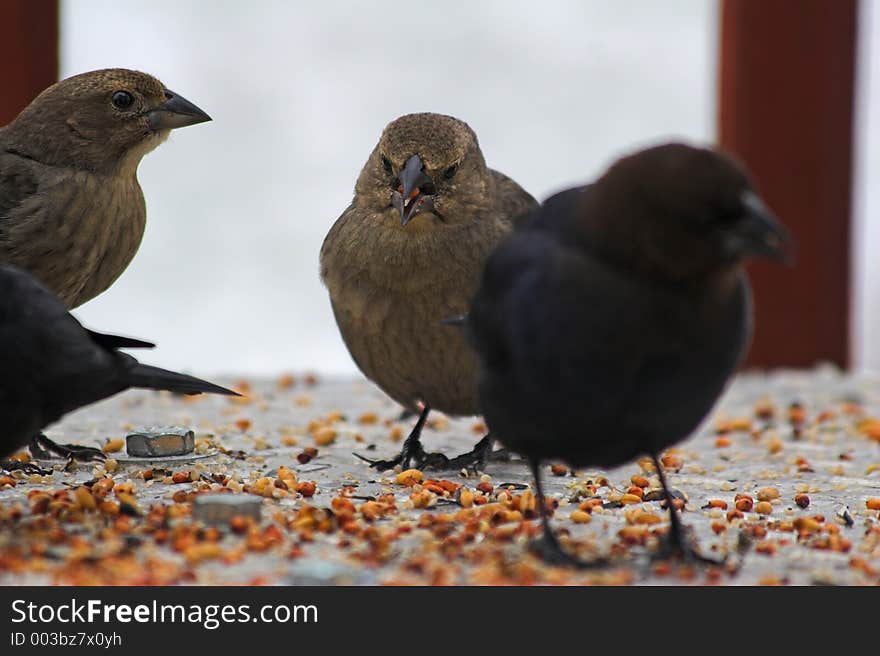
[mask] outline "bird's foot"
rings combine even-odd
[[[71,444],[58,444],[42,434],[38,434],[30,440],[29,447],[32,456],[39,459],[48,459],[54,456],[82,462],[103,461],[108,457],[99,449]]]
[[[511,457],[511,452],[504,448],[493,452],[494,438],[489,434],[479,441],[471,451],[450,459],[439,453],[426,454],[430,461],[427,468],[458,470],[463,469],[475,472],[484,471],[488,461],[509,461]]]
[[[651,560],[667,560],[671,558],[677,558],[688,564],[699,564],[717,566],[724,566],[727,562],[726,558],[716,559],[705,556],[695,549],[694,544],[679,531],[671,530],[661,539],[658,549],[652,555]]]
[[[385,460],[375,459],[371,459],[354,452],[354,455],[369,464],[371,468],[381,471],[393,469],[399,465],[406,469],[410,468],[411,465],[421,469],[423,461],[428,457],[441,454],[427,454],[419,441],[407,441],[398,455],[391,459]]]
[[[402,462],[402,457],[399,453],[395,458],[389,460],[371,459],[353,451],[353,455],[365,462],[369,464],[370,467],[380,471],[384,471],[393,469]]]
[[[603,568],[609,563],[605,558],[599,558],[589,561],[582,560],[564,551],[556,538],[552,533],[544,532],[541,537],[533,541],[529,546],[530,551],[546,563],[550,565],[585,570]]]
[[[388,460],[371,459],[356,453],[354,455],[366,462],[373,468],[382,471],[390,470],[400,465],[405,469],[412,467],[422,470],[432,470],[437,471],[466,469],[472,471],[483,471],[487,461],[495,460],[494,453],[499,453],[501,458],[509,458],[509,453],[505,448],[496,452],[491,451],[492,444],[491,440],[485,448],[479,444],[471,451],[452,458],[438,452],[426,452],[419,442],[415,447],[409,449],[405,448],[395,457]]]
[[[388,460],[375,460],[367,458],[356,453],[354,455],[368,463],[371,467],[380,471],[390,470],[401,464],[403,469],[408,469],[413,462],[418,466],[427,454],[425,452],[420,441],[420,436],[426,420],[430,412],[430,407],[425,404],[416,424],[404,442],[400,453],[395,458]]]
[[[21,471],[28,474],[48,475],[52,473],[52,470],[46,470],[33,463],[10,460],[0,460],[0,470],[4,470],[8,472],[17,471]]]

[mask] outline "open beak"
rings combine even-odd
[[[401,226],[405,227],[409,221],[422,211],[433,209],[432,196],[424,192],[424,187],[433,188],[432,182],[423,169],[423,163],[418,155],[413,155],[407,161],[398,176],[399,184],[398,188],[392,191],[392,205],[399,211],[401,218]]]
[[[739,220],[736,228],[728,238],[728,251],[735,255],[765,257],[791,265],[794,259],[791,253],[794,243],[790,233],[756,194],[748,190],[743,197],[743,203],[747,211]]]
[[[173,129],[210,121],[211,117],[198,107],[178,94],[166,89],[165,93],[166,101],[147,113],[150,129],[159,130]]]

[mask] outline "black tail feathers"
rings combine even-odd
[[[203,393],[211,393],[235,396],[241,396],[237,392],[191,376],[144,364],[138,364],[131,369],[128,381],[131,387],[159,390],[165,390],[180,394],[191,395]]]

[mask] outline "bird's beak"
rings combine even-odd
[[[424,173],[422,161],[418,155],[413,155],[407,161],[397,177],[400,183],[399,187],[392,192],[392,203],[399,212],[401,217],[401,226],[404,227],[416,214],[428,208],[426,204],[430,205],[430,196],[424,193],[421,187],[431,182],[430,178]]]
[[[790,233],[756,194],[748,190],[741,199],[747,212],[737,221],[736,226],[727,241],[727,248],[732,255],[765,257],[789,264],[794,262],[790,251],[794,244]]]
[[[151,110],[147,114],[150,128],[154,130],[168,130],[210,121],[211,117],[198,107],[178,94],[166,89],[165,91],[166,101],[157,107]]]

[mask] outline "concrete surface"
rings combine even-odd
[[[657,477],[634,462],[609,471],[585,470],[558,476],[545,469],[545,489],[560,501],[553,525],[570,533],[565,545],[585,557],[604,555],[611,560],[606,567],[582,571],[546,566],[528,553],[528,544],[539,523],[514,513],[522,498],[507,503],[507,514],[495,512],[498,503],[462,510],[453,493],[445,497],[424,492],[428,478],[462,485],[471,492],[483,480],[497,493],[506,483],[530,484],[529,472],[521,462],[489,463],[484,475],[426,471],[419,487],[399,485],[393,473],[376,473],[352,455],[353,450],[376,458],[393,456],[414,421],[396,422],[401,409],[364,380],[252,380],[246,401],[209,397],[182,399],[163,393],[129,392],[66,417],[47,434],[58,441],[102,445],[134,428],[162,423],[195,427],[198,455],[150,462],[113,453],[117,466],[83,465],[45,477],[15,476],[15,486],[0,488],[0,584],[84,583],[417,584],[567,584],[788,583],[877,584],[880,567],[880,521],[866,500],[880,497],[880,431],[869,419],[880,416],[880,383],[849,377],[830,369],[738,378],[702,429],[671,454],[682,463],[678,472],[668,471],[670,484],[689,499],[682,517],[705,554],[728,557],[726,566],[717,568],[651,560],[656,536],[669,524],[657,501],[623,506],[616,502],[631,484],[632,475],[646,475],[655,489]],[[259,478],[269,478],[269,494],[284,487],[276,482],[279,465],[289,468],[301,482],[315,481],[315,495],[306,498],[292,487],[264,500],[262,525],[208,535],[189,519],[192,491],[209,492],[213,474],[220,481],[236,473],[246,486],[212,484],[242,494],[260,489]],[[482,433],[478,418],[446,419],[438,415],[422,436],[426,449],[455,455],[471,448]],[[132,482],[131,495],[117,486],[117,499],[133,501],[142,514],[118,520],[113,512],[78,507],[74,487],[108,475],[116,485]],[[752,511],[728,521],[738,493],[750,494],[757,506],[757,491],[771,486],[779,492],[767,516]],[[571,515],[594,491],[607,507],[594,509],[589,523],[575,523]],[[397,510],[377,517],[364,502],[392,493]],[[357,511],[348,524],[332,499],[348,494]],[[39,492],[61,493],[59,502],[47,509],[36,507]],[[149,510],[155,503],[178,514],[159,522]],[[295,457],[318,442],[318,456],[303,465]],[[197,482],[172,483],[171,474],[196,471]],[[305,507],[334,509],[309,523]],[[802,403],[805,417],[797,432],[798,414],[789,410],[791,402]],[[793,500],[798,492],[809,495],[809,508],[799,508]],[[711,499],[725,501],[727,509],[705,507]],[[141,472],[153,466],[154,479],[144,482]],[[848,506],[852,526],[843,520],[842,506]],[[774,419],[767,418],[767,402],[775,408]],[[518,484],[510,496],[524,493]]]

